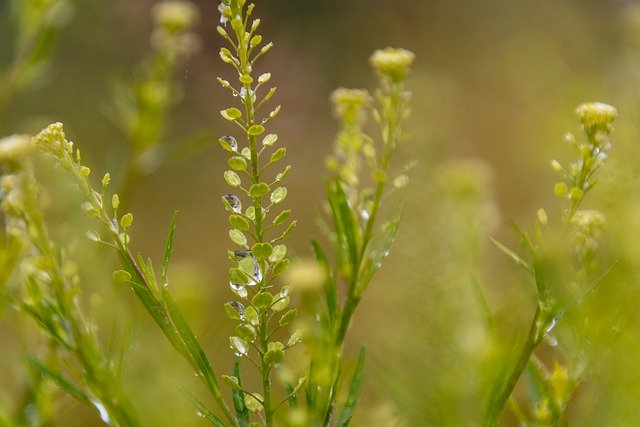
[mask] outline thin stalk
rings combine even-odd
[[[271,386],[270,367],[262,357],[261,366],[261,376],[263,391],[263,406],[265,417],[265,422],[267,427],[273,427],[273,415],[271,401]],[[267,313],[263,312],[260,317],[260,343],[262,356],[266,353],[268,348],[268,324]]]
[[[520,378],[540,341],[539,332],[539,328],[542,312],[540,305],[538,303],[529,331],[526,341],[522,349],[519,357],[501,391],[497,398],[492,402],[490,402],[487,415],[483,426],[490,427],[497,425],[497,420]]]

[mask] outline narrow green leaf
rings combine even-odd
[[[475,295],[480,307],[482,315],[485,321],[485,325],[492,337],[496,338],[496,331],[492,316],[490,307],[483,290],[476,278],[475,277],[471,279],[471,284]]]
[[[175,382],[178,389],[193,403],[196,408],[196,413],[210,422],[217,427],[225,427],[225,426],[221,419],[216,416],[196,395],[187,388],[181,384]]]
[[[66,379],[59,373],[45,366],[38,360],[33,357],[29,356],[27,360],[31,366],[35,368],[40,374],[52,380],[53,381],[68,394],[84,404],[95,409],[95,405],[86,393]]]
[[[348,204],[347,197],[339,180],[333,180],[328,184],[327,193],[336,229],[340,252],[347,256],[347,261],[352,274],[355,275],[358,261],[359,235],[359,227],[353,213]]]
[[[204,382],[217,400],[221,400],[221,393],[211,365],[203,349],[182,314],[168,289],[163,287],[161,291],[163,300],[176,331],[179,335],[188,351],[193,366],[198,372]]]
[[[337,427],[346,427],[350,422],[355,409],[355,407],[358,401],[364,374],[364,369],[366,352],[365,347],[361,347],[359,352],[355,371],[352,378],[348,393],[347,400],[342,410],[342,412],[336,424]]]
[[[490,237],[490,239],[495,246],[505,254],[511,258],[516,264],[523,268],[533,276],[535,277],[535,272],[532,266],[524,260],[517,254],[513,251],[496,240]]]
[[[325,281],[323,285],[325,292],[325,296],[330,320],[334,320],[337,316],[338,311],[337,298],[336,282],[333,275],[331,274],[331,270],[327,256],[317,240],[312,239],[311,243],[317,261],[325,273]]]
[[[384,258],[388,255],[391,246],[394,240],[404,212],[404,206],[395,219],[389,222],[381,232],[382,239],[380,245],[375,251],[373,255],[366,264],[366,268],[358,286],[357,292],[360,296],[365,291],[374,274],[380,267]]]
[[[241,376],[240,359],[236,358],[234,366],[233,375],[238,379],[238,383],[240,387],[240,390],[234,390],[232,394],[233,396],[233,401],[239,427],[247,427],[250,421],[249,416],[249,412],[244,403],[244,394],[241,389],[242,385]]]
[[[166,239],[165,247],[163,256],[163,260],[161,270],[161,280],[163,285],[168,284],[168,278],[167,273],[170,261],[171,256],[174,237],[177,221],[178,210],[176,209],[173,214]]]

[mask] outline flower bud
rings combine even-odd
[[[590,128],[596,127],[601,128],[608,129],[609,125],[618,117],[617,108],[607,104],[598,102],[593,102],[591,103],[584,103],[577,107],[576,112],[577,116],[585,127]]]
[[[402,80],[406,77],[415,58],[415,55],[410,51],[400,48],[394,48],[388,47],[382,50],[376,50],[370,58],[371,65],[381,74],[389,77],[394,81],[398,81]]]

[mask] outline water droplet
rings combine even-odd
[[[237,150],[238,146],[236,139],[232,136],[226,135],[227,136],[223,136],[219,139],[225,141],[233,150]]]
[[[368,211],[365,209],[361,209],[360,214],[360,215],[365,221],[369,219],[370,215]]]
[[[233,211],[237,213],[240,213],[242,209],[242,205],[240,199],[236,196],[231,194],[227,194],[223,196],[227,201],[230,205]]]
[[[237,260],[241,260],[246,258],[250,256],[252,260],[254,268],[253,276],[253,280],[251,280],[246,284],[249,286],[254,286],[262,280],[262,274],[259,266],[257,261],[253,255],[250,250],[238,250],[233,252]]]
[[[195,414],[196,416],[201,418],[205,418],[205,416],[201,411],[197,410],[196,409]]]
[[[228,304],[234,308],[238,313],[240,317],[240,320],[244,321],[245,319],[245,308],[243,304],[237,301],[230,301]],[[238,284],[234,284],[232,285],[236,285]]]
[[[547,342],[550,346],[554,347],[558,345],[558,341],[556,337],[552,335],[547,335],[546,338]]]
[[[549,334],[553,329],[556,326],[557,320],[555,317],[551,322],[550,324],[547,328],[545,332],[547,334]]]
[[[111,422],[109,414],[104,405],[97,400],[92,400],[91,402],[98,411],[101,419],[105,424],[110,425],[111,425]]]

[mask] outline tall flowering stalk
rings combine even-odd
[[[521,422],[549,425],[556,425],[562,422],[565,408],[579,380],[581,368],[571,373],[565,365],[555,360],[553,370],[548,369],[535,355],[535,351],[546,338],[553,348],[560,344],[552,333],[558,321],[570,310],[576,308],[589,293],[604,280],[611,268],[598,277],[595,255],[604,220],[604,214],[591,210],[579,210],[585,196],[596,184],[596,173],[604,163],[611,148],[609,137],[617,112],[614,107],[601,103],[585,103],[575,109],[584,131],[584,139],[580,140],[568,133],[565,140],[578,152],[578,158],[567,167],[563,167],[558,161],[552,160],[552,167],[561,174],[562,179],[555,185],[554,192],[563,202],[561,228],[552,231],[546,212],[541,209],[538,214],[533,237],[522,230],[518,230],[523,245],[531,261],[525,260],[513,251],[494,240],[495,245],[532,276],[536,284],[538,301],[528,334],[517,358],[507,364],[490,395],[485,420],[487,426],[495,425],[505,405],[511,398],[510,405]],[[525,369],[530,375],[532,386],[536,391],[532,397],[534,420],[529,420],[515,399],[510,397]]]
[[[261,394],[243,389],[239,363],[235,375],[224,377],[236,395],[236,409],[241,420],[249,419],[247,411],[259,413],[267,426],[273,425],[275,412],[278,406],[274,399],[272,376],[274,367],[283,361],[287,349],[298,343],[300,336],[296,332],[283,343],[274,338],[275,332],[293,320],[297,313],[295,309],[287,310],[290,300],[288,287],[279,286],[276,278],[284,272],[290,262],[286,256],[287,248],[282,242],[296,226],[296,222],[289,219],[291,211],[277,209],[287,196],[287,189],[279,184],[291,170],[290,166],[281,167],[276,173],[271,173],[271,166],[279,163],[286,153],[286,147],[277,147],[278,135],[266,132],[266,125],[280,112],[280,106],[263,114],[264,106],[274,95],[276,88],[262,88],[270,81],[270,73],[255,75],[257,60],[271,48],[272,43],[263,44],[262,35],[256,34],[261,20],[251,18],[254,5],[241,0],[224,0],[219,7],[222,25],[217,28],[219,33],[230,45],[220,49],[220,58],[234,69],[238,79],[231,82],[218,77],[220,84],[237,98],[239,105],[222,110],[221,116],[239,127],[240,138],[229,135],[220,138],[221,147],[231,154],[228,163],[231,168],[224,173],[224,179],[232,190],[221,199],[229,214],[229,237],[236,247],[227,253],[232,265],[229,275],[230,288],[237,299],[226,304],[226,311],[231,318],[237,321],[236,334],[230,338],[231,347],[238,357],[248,360],[259,373],[262,386]],[[298,387],[289,390],[289,397],[297,393],[305,379],[300,379]]]
[[[402,174],[392,175],[390,168],[391,159],[402,137],[402,123],[408,113],[409,94],[405,89],[405,82],[414,58],[414,54],[403,49],[388,48],[374,52],[370,61],[380,80],[380,87],[375,93],[376,107],[373,111],[373,117],[380,131],[379,143],[364,132],[365,121],[370,112],[372,98],[367,91],[354,89],[337,89],[332,96],[336,115],[342,124],[337,137],[334,154],[328,158],[327,164],[333,176],[325,185],[333,224],[332,239],[335,246],[335,266],[331,266],[328,258],[318,242],[313,242],[317,260],[325,270],[324,305],[312,353],[307,391],[310,413],[316,423],[328,426],[332,421],[344,370],[343,361],[344,343],[355,312],[375,272],[388,254],[400,220],[401,213],[395,212],[380,221],[383,203],[391,188],[404,186],[409,178]],[[362,347],[349,388],[347,399],[336,421],[336,425],[346,425],[350,420],[358,398],[363,375],[365,352]]]
[[[35,179],[33,162],[29,153],[34,150],[31,137],[17,135],[12,137],[0,139],[0,165],[4,165],[5,173],[0,176],[0,190],[3,196],[0,206],[0,217],[3,221],[2,240],[11,243],[19,242],[11,259],[19,262],[22,278],[19,288],[7,292],[14,306],[21,312],[32,318],[48,338],[48,355],[44,361],[38,356],[30,356],[30,363],[38,373],[54,382],[73,397],[97,411],[104,422],[110,425],[135,426],[140,424],[128,398],[122,389],[118,374],[120,368],[101,347],[95,326],[88,320],[80,305],[78,295],[81,291],[81,280],[74,263],[50,235],[41,206],[39,186]],[[45,407],[38,407],[36,416],[44,422],[48,420]],[[0,282],[0,289],[4,288],[8,276]],[[58,361],[67,358],[69,367]],[[10,269],[4,274],[12,274]],[[3,268],[10,267],[4,263]]]
[[[60,168],[66,172],[85,198],[82,208],[89,217],[96,218],[103,226],[103,230],[89,230],[86,235],[92,240],[103,243],[112,248],[118,255],[122,268],[113,273],[114,280],[129,284],[133,292],[173,347],[189,364],[231,425],[238,425],[223,396],[218,383],[217,377],[205,352],[175,301],[171,292],[168,272],[176,223],[176,214],[170,225],[160,271],[160,279],[156,277],[151,260],[135,254],[131,249],[129,231],[135,219],[130,212],[123,214],[119,211],[120,201],[118,194],[114,193],[109,197],[108,188],[111,179],[108,173],[103,176],[99,190],[94,189],[90,181],[91,169],[82,163],[80,151],[67,139],[61,123],[53,123],[32,139],[36,148],[50,156]],[[187,390],[182,390],[197,405],[199,413],[217,426],[224,426],[222,420],[194,395]]]

